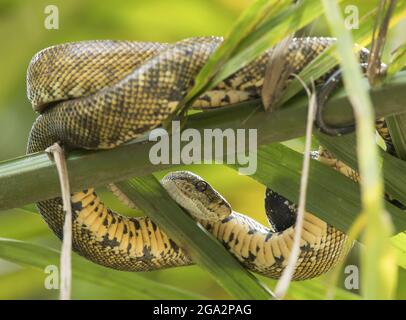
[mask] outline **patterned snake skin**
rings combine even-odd
[[[194,78],[210,56],[222,42],[222,38],[205,37],[188,39],[172,44],[117,41],[93,41],[65,44],[47,48],[35,55],[29,66],[27,74],[27,94],[34,108],[40,113],[31,130],[27,149],[28,153],[44,150],[57,141],[70,148],[98,149],[113,148],[137,137],[149,130],[158,126],[173,113],[180,101],[193,84]],[[72,194],[73,222],[73,246],[75,251],[90,260],[102,265],[120,270],[143,271],[192,264],[190,257],[153,222],[147,217],[136,218],[126,217],[112,211],[103,204],[92,188]],[[188,209],[184,201],[193,201],[218,215],[214,220],[210,216],[196,217],[231,253],[249,269],[269,277],[279,278],[286,264],[293,243],[294,225],[281,226],[271,218],[286,211],[295,214],[295,205],[268,189],[267,199],[270,222],[276,226],[277,232],[272,231],[246,216],[232,211],[227,202],[208,184],[199,177],[187,172],[178,172],[168,176],[162,182],[169,193],[179,204]],[[346,253],[345,234],[311,214],[306,213],[300,252],[294,275],[295,280],[312,278],[330,270]],[[261,91],[265,69],[272,50],[271,49],[198,98],[192,106],[198,108],[213,108],[258,98]],[[285,60],[297,73],[332,43],[334,38],[299,38],[291,40]],[[38,202],[39,212],[58,238],[62,238],[64,215],[60,198]],[[188,196],[182,201],[175,195],[179,192]],[[116,188],[115,193],[120,196],[120,192]]]

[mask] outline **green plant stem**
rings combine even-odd
[[[323,0],[327,21],[333,35],[337,37],[337,51],[340,58],[344,84],[354,109],[357,126],[357,150],[360,176],[362,208],[362,214],[367,214],[367,221],[364,236],[364,241],[366,248],[361,258],[362,265],[361,276],[361,289],[365,298],[370,299],[391,298],[394,291],[393,273],[396,279],[396,264],[392,260],[393,253],[390,247],[389,238],[392,231],[392,225],[384,208],[383,195],[384,190],[377,145],[374,138],[375,134],[374,122],[375,116],[370,97],[362,82],[362,76],[360,68],[353,51],[353,41],[351,32],[345,28],[344,21],[339,7],[335,1]],[[385,275],[384,264],[388,269],[389,276]]]
[[[308,211],[314,213],[320,218],[344,232],[348,231],[360,212],[361,208],[359,185],[339,172],[328,167],[320,162],[315,160],[311,160],[310,172],[309,176],[306,207]],[[257,152],[258,160],[257,170],[251,177],[263,184],[269,187],[276,192],[283,195],[294,203],[299,203],[300,180],[302,172],[302,167],[303,155],[281,144],[273,144],[260,147]],[[395,233],[401,232],[406,230],[406,216],[403,211],[386,201],[386,206],[395,224]],[[228,165],[236,170],[238,165]]]
[[[195,128],[201,131],[205,128],[218,128],[222,129],[231,128],[256,128],[258,132],[258,146],[300,137],[304,135],[307,110],[307,99],[303,97],[287,102],[284,108],[273,113],[264,112],[259,102],[253,102],[234,107],[195,114],[189,117],[186,128]],[[135,176],[142,176],[173,166],[172,164],[153,165],[149,159],[149,152],[152,142],[133,142],[111,150],[95,151],[71,151],[67,158],[67,163],[72,191],[77,191],[92,186],[98,187],[116,181],[122,181]],[[54,163],[48,157],[45,152],[42,152],[0,162],[0,210],[18,207],[41,200],[58,196],[60,188]],[[404,101],[406,101],[406,72],[401,72],[386,85],[378,90],[372,90],[371,96],[376,108],[376,116],[382,116],[394,114],[404,111]],[[330,101],[327,106],[325,116],[326,121],[334,125],[342,125],[353,121],[351,107],[345,96],[341,92]]]
[[[116,186],[134,203],[144,212],[149,216],[162,228],[185,250],[189,253],[193,261],[197,263],[206,270],[220,283],[223,288],[236,298],[241,299],[270,299],[273,297],[270,291],[264,286],[237,261],[216,239],[184,212],[179,207],[169,196],[154,176],[150,175],[145,177],[131,179],[127,181],[116,183]]]

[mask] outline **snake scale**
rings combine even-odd
[[[27,72],[27,95],[35,110],[40,113],[31,130],[27,149],[28,153],[42,151],[57,141],[68,148],[102,149],[112,148],[131,140],[158,126],[172,114],[193,83],[194,78],[224,39],[217,37],[189,38],[173,44],[146,42],[108,41],[88,41],[58,45],[42,50],[33,57]],[[268,219],[273,226],[273,231],[244,215],[235,212],[223,197],[201,178],[189,172],[172,172],[162,180],[162,184],[171,196],[222,243],[249,270],[274,278],[279,278],[287,263],[293,241],[296,205],[269,189],[266,193],[266,204]],[[137,218],[122,216],[106,207],[92,188],[72,194],[71,200],[73,211],[73,250],[96,263],[119,270],[143,271],[193,264],[187,252],[175,243],[148,217]],[[300,246],[300,253],[293,278],[297,280],[312,278],[326,272],[346,254],[345,234],[310,213],[306,213]],[[260,97],[265,69],[272,52],[272,48],[199,97],[192,106],[196,108],[216,108]],[[290,43],[284,60],[296,74],[335,41],[331,38],[295,38]],[[60,197],[37,203],[43,218],[58,237],[62,238],[64,214]],[[326,150],[322,150],[319,158],[349,176],[357,178],[353,171],[330,156]],[[118,189],[113,188],[114,193],[128,203]]]

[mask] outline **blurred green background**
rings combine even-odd
[[[26,98],[25,77],[26,68],[32,56],[38,51],[48,46],[64,42],[97,39],[114,39],[170,42],[193,36],[214,35],[225,36],[241,12],[250,4],[250,0],[134,0],[104,1],[98,0],[44,1],[0,0],[0,161],[24,154],[28,133],[36,115],[32,110]],[[264,187],[248,177],[240,176],[229,168],[218,165],[213,166],[202,165],[188,168],[211,182],[229,201],[236,211],[246,213],[266,225],[263,201]],[[0,299],[45,299],[58,297],[58,291],[44,289],[44,272],[0,260]],[[31,213],[36,210],[32,205],[25,208],[0,212],[0,237],[18,239],[46,245],[50,247],[59,248],[60,243],[37,214]],[[205,272],[196,266],[193,266],[140,274],[151,279],[191,291],[210,298],[230,298],[216,282]],[[74,279],[73,288],[73,298],[87,298],[125,299],[134,297],[118,290],[113,292],[97,283],[91,283]],[[325,291],[325,285],[322,279],[309,280],[293,286],[289,293],[289,298],[304,299],[321,298]],[[45,7],[52,4],[59,8],[59,30],[48,30],[44,27]],[[406,23],[402,22],[389,38],[388,52],[404,42]],[[324,35],[327,29],[324,21],[320,20],[305,30],[306,34]],[[129,210],[120,205],[110,194],[102,190],[102,196],[108,204],[119,209],[125,214],[129,214]],[[402,270],[398,291],[398,298],[406,298],[404,290],[406,278]],[[353,1],[363,11],[376,5],[376,1]],[[301,139],[287,143],[299,151],[302,146]],[[350,263],[357,264],[357,246],[350,255]],[[261,277],[272,289],[275,282]]]

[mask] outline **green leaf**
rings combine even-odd
[[[403,203],[406,203],[406,195],[404,191],[406,187],[406,162],[400,159],[394,157],[380,149],[380,155],[383,161],[384,184],[386,192]],[[345,135],[340,137],[331,137],[320,134],[316,134],[317,138],[321,144],[326,148],[336,157],[354,169],[358,170],[356,150],[356,142],[354,134]],[[405,228],[402,229],[395,226],[397,232],[405,231]]]
[[[147,176],[142,178],[136,178],[123,182],[116,183],[116,186],[135,204],[149,216],[179,244],[183,248],[189,253],[193,260],[210,273],[222,286],[225,290],[238,299],[271,299],[272,296],[269,290],[263,285],[238,262],[208,231],[198,224],[179,207],[169,196],[154,176]]]
[[[315,281],[309,280],[311,281],[306,281],[302,283],[300,282],[294,282],[290,283],[291,289],[297,299],[314,300],[324,300],[325,296],[326,284],[322,281]],[[351,292],[344,290],[340,288],[335,288],[335,299],[340,300],[360,300],[361,298],[360,296]]]
[[[383,160],[383,165],[384,179],[386,192],[402,202],[406,204],[406,194],[401,190],[405,190],[406,186],[406,162],[392,156],[382,150],[380,153]],[[351,167],[357,170],[356,144],[354,135],[347,135],[340,137],[329,137],[324,135],[318,134],[318,139],[322,145],[326,148],[336,157]],[[405,261],[406,257],[404,253],[404,249],[406,246],[403,240],[405,237],[403,232],[406,228],[404,224],[397,219],[392,216],[396,232],[399,232],[399,234],[391,238],[391,242],[397,252],[398,261],[398,265],[405,267]],[[406,219],[406,215],[405,212],[401,212],[400,219],[402,220]],[[397,226],[399,222],[402,224]],[[386,208],[390,210],[388,206]]]
[[[224,64],[227,64],[229,59],[237,53],[236,49],[244,39],[248,36],[267,18],[273,17],[277,13],[288,4],[291,2],[287,0],[280,1],[274,0],[257,0],[246,10],[238,20],[222,44],[213,54],[199,73],[195,79],[195,85],[189,91],[183,102],[187,103],[208,89],[210,85],[216,85],[211,81],[217,72],[218,73]]]
[[[335,50],[335,45],[326,50],[305,67],[299,74],[299,76],[307,85],[313,80],[318,78],[330,70],[338,64],[339,59]],[[376,7],[371,10],[359,18],[359,28],[352,30],[355,43],[361,46],[366,46],[371,42],[372,28],[374,24],[375,15],[377,11]],[[290,84],[286,90],[282,95],[279,105],[281,105],[287,101],[299,92],[303,90],[303,86],[299,80],[295,78]],[[391,20],[389,30],[398,24],[402,20],[406,13],[406,2],[401,2],[399,1]],[[353,0],[347,0],[342,3],[342,7],[345,7],[349,5],[353,5]],[[404,59],[398,56],[399,60]]]
[[[0,215],[0,235],[5,238],[10,238],[23,240],[27,238],[31,238],[45,235],[50,234],[49,230],[46,225],[38,214],[34,214],[37,212],[17,208],[2,212]]]
[[[137,299],[200,299],[204,297],[179,289],[150,280],[144,277],[140,274],[117,271],[100,266],[90,262],[76,255],[73,255],[72,266],[73,264],[73,279],[77,278],[91,283],[95,283],[106,287],[113,291],[123,291]],[[59,261],[60,253],[55,250],[26,242],[2,238],[0,238],[0,258],[19,264],[32,267],[44,271],[48,265],[59,265]],[[44,280],[48,274],[44,273]]]
[[[288,140],[304,135],[305,126],[307,98],[299,97],[290,101],[281,109],[271,113],[262,110],[258,101],[254,101],[230,107],[197,114],[189,117],[186,128],[197,128],[202,134],[204,129],[218,128],[223,130],[228,129],[254,128],[258,130],[258,146],[275,142]],[[72,191],[78,191],[91,186],[99,187],[115,181],[123,180],[136,176],[140,176],[174,166],[173,164],[164,164],[156,165],[151,163],[149,157],[150,148],[153,142],[140,141],[129,143],[110,150],[88,151],[82,150],[70,152],[67,159]],[[0,210],[8,209],[25,205],[37,201],[54,197],[60,195],[60,189],[54,164],[44,151],[34,154],[28,155],[0,162]],[[404,111],[404,102],[406,98],[406,72],[402,71],[382,87],[371,91],[377,116],[385,116]],[[325,121],[334,125],[338,126],[353,122],[351,107],[343,91],[328,101],[325,113]]]
[[[195,79],[195,85],[191,88],[180,107],[182,110],[184,104],[186,104],[236,71],[254,59],[288,35],[300,29],[310,23],[321,15],[321,6],[319,0],[307,0],[293,6],[290,1],[270,1],[257,0],[252,5],[237,22],[228,36],[221,45],[211,57]]]
[[[315,160],[311,160],[310,172],[306,206],[307,210],[313,213],[330,224],[343,231],[348,231],[361,210],[360,199],[359,185],[335,170]],[[303,155],[281,144],[275,143],[275,144],[259,147],[257,154],[257,170],[251,177],[275,191],[281,194],[296,204],[299,198],[300,182]],[[396,232],[401,232],[406,230],[406,216],[403,211],[386,201],[386,206],[394,222]],[[228,165],[232,168],[237,169],[237,165]]]
[[[326,300],[326,286],[328,285],[327,280],[328,274],[315,278],[302,281],[292,281],[289,286],[286,297],[287,300]],[[357,294],[342,288],[336,286],[335,291],[335,299],[340,300],[360,300],[361,296]],[[269,279],[261,277],[270,285],[268,286],[274,287],[278,280],[274,279]]]
[[[391,137],[397,156],[402,159],[406,161],[406,115],[404,112],[403,114],[395,115],[385,118]]]
[[[396,249],[396,251],[398,259],[398,264],[404,269],[406,269],[406,232],[403,232],[391,238],[391,243]]]
[[[361,255],[361,290],[364,297],[368,299],[391,299],[395,292],[397,277],[396,259],[389,240],[393,226],[384,208],[383,197],[383,182],[378,154],[378,147],[375,141],[375,133],[374,126],[375,116],[368,90],[363,83],[361,69],[353,51],[354,41],[350,30],[346,28],[339,8],[336,3],[328,0],[323,0],[324,8],[328,24],[333,35],[337,37],[337,52],[340,59],[343,80],[345,88],[353,107],[356,120],[357,150],[360,176],[362,209],[362,214],[367,215],[366,223],[362,237],[366,248]]]
[[[397,48],[393,55],[392,60],[388,68],[388,75],[391,76],[395,74],[401,70],[406,66],[406,44],[403,44],[403,45]]]
[[[286,7],[282,7],[278,14],[264,22],[259,28],[246,37],[240,45],[238,53],[231,57],[215,77],[213,81],[214,84],[219,82],[223,79],[230,75],[240,68],[254,59],[288,35],[294,33],[313,21],[322,14],[322,8],[319,0],[306,0],[295,6]]]

